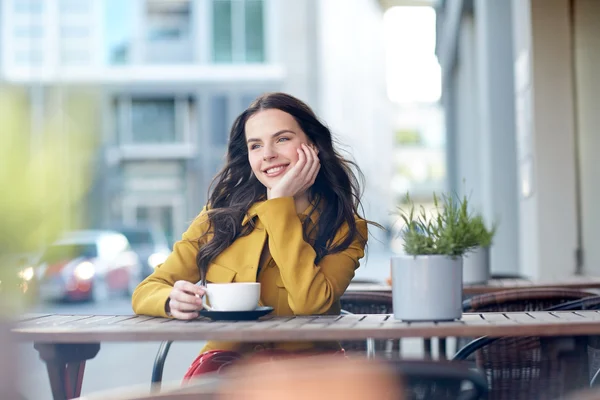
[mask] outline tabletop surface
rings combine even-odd
[[[407,337],[474,337],[487,335],[492,336],[549,336],[600,335],[600,312],[593,311],[553,312],[465,313],[461,320],[446,322],[405,322],[394,319],[393,315],[369,315],[265,317],[258,321],[242,322],[231,322],[211,321],[203,318],[187,321],[145,316],[123,315],[83,315],[29,314],[21,315],[12,331],[17,340],[52,343],[76,343],[118,341],[141,341],[186,340],[191,341],[217,339],[223,341],[263,342],[294,341],[362,340],[367,338],[384,339],[397,339]]]

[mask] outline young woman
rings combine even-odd
[[[197,318],[202,305],[203,289],[195,282],[261,282],[261,304],[274,307],[273,314],[280,316],[322,314],[340,314],[339,300],[351,281],[362,257],[367,240],[367,221],[360,216],[360,186],[351,168],[356,166],[342,157],[334,149],[331,134],[306,104],[286,93],[269,93],[258,98],[235,120],[230,134],[226,165],[214,180],[208,203],[176,244],[169,258],[136,288],[132,300],[133,310],[138,314],[186,319]],[[207,344],[186,375],[186,379],[202,373],[215,371],[245,355],[306,354],[343,351],[338,343],[268,343],[260,344],[211,342]]]

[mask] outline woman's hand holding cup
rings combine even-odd
[[[170,294],[168,306],[171,314],[175,319],[188,320],[197,318],[199,315],[198,311],[203,308],[203,304],[202,297],[204,296],[205,292],[204,288],[187,281],[179,280],[181,281],[176,281]]]

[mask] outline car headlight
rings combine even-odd
[[[168,254],[164,253],[154,253],[148,257],[148,263],[152,268],[156,268],[159,265],[165,262],[168,256]]]
[[[88,280],[92,278],[95,274],[95,265],[88,261],[83,261],[76,266],[74,270],[74,274],[78,279],[83,280]]]
[[[27,267],[21,270],[20,270],[18,274],[20,278],[26,281],[30,281],[34,276],[34,271],[33,267]]]

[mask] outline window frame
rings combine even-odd
[[[212,63],[219,64],[261,64],[267,62],[267,38],[268,36],[266,32],[267,26],[266,18],[267,14],[266,9],[268,5],[265,0],[250,0],[252,1],[261,1],[262,23],[262,61],[248,61],[248,56],[246,36],[246,12],[247,0],[212,0],[210,14],[211,35],[210,44],[210,59]],[[214,26],[215,22],[214,5],[217,2],[224,2],[226,1],[231,4],[230,26],[231,30],[231,61],[216,61],[216,43],[214,35]]]
[[[165,146],[188,144],[192,142],[192,135],[195,101],[193,97],[189,95],[171,95],[150,94],[146,95],[116,96],[114,110],[117,121],[116,127],[117,131],[116,140],[119,146]],[[142,142],[134,140],[133,121],[133,105],[136,100],[149,101],[173,101],[174,107],[174,118],[175,140],[162,142]]]

